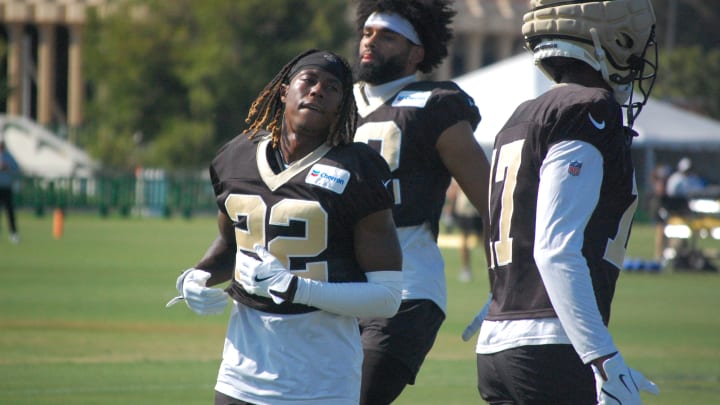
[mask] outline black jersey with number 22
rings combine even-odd
[[[390,175],[387,165],[368,145],[358,143],[333,147],[323,145],[282,171],[277,169],[268,137],[259,141],[249,140],[246,135],[239,135],[223,147],[211,164],[210,173],[218,206],[234,222],[237,250],[252,253],[254,244],[261,244],[295,275],[320,281],[337,282],[365,281],[365,275],[356,260],[352,231],[358,221],[370,214],[392,207],[392,196],[386,188]],[[286,313],[306,312],[313,309],[301,305],[285,303],[276,306],[270,299],[247,294],[238,282],[233,280],[229,289],[230,295],[243,304],[269,312]]]

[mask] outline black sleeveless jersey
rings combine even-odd
[[[365,281],[364,272],[358,265],[354,248],[354,229],[357,222],[368,215],[392,207],[392,196],[385,186],[389,183],[390,173],[386,163],[367,145],[358,143],[334,147],[323,145],[283,171],[279,171],[268,137],[260,141],[249,140],[246,135],[239,135],[221,148],[210,167],[210,174],[218,206],[234,223],[238,251],[254,253],[253,244],[262,244],[295,275],[320,281],[337,282]],[[284,303],[278,306],[269,299],[248,294],[234,277],[228,291],[232,298],[248,306],[268,312],[283,313],[307,312],[314,309],[303,305]]]
[[[535,234],[536,202],[538,198],[539,172],[549,148],[560,141],[577,140],[589,143],[599,151],[603,159],[602,183],[598,202],[584,230],[582,253],[588,265],[598,306],[606,325],[610,315],[610,306],[622,262],[637,201],[634,173],[630,151],[633,132],[623,126],[620,106],[606,90],[575,85],[560,85],[534,99],[521,104],[495,138],[490,177],[490,232],[492,263],[490,271],[493,299],[487,320],[531,319],[556,316],[546,292],[533,256]],[[567,171],[582,170],[571,162]]]
[[[393,211],[394,221],[398,227],[419,225],[426,222],[430,224],[433,232],[437,238],[439,219],[451,177],[436,149],[437,140],[446,129],[461,121],[468,121],[474,130],[480,121],[479,112],[472,98],[452,82],[415,82],[406,86],[382,105],[372,111],[356,90],[356,101],[358,105],[359,117],[355,140],[367,143],[380,153],[387,162],[392,172],[392,189],[395,200]]]

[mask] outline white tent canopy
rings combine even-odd
[[[633,145],[643,146],[656,149],[720,149],[720,121],[699,115],[676,107],[668,103],[660,101],[651,97],[634,124],[634,128],[639,134]]]
[[[48,131],[34,122],[22,117],[0,115],[0,128],[2,132],[0,136],[5,140],[7,148],[13,155],[17,161],[23,174],[27,176],[32,176],[50,179],[64,177],[89,177],[98,166],[85,152]]]
[[[492,148],[494,138],[518,105],[524,101],[535,98],[550,88],[552,84],[533,63],[531,55],[527,54],[520,54],[453,79],[459,86],[473,98],[480,111],[481,121],[475,132],[476,137],[481,145],[486,148]]]
[[[480,110],[482,119],[475,133],[478,140],[484,147],[491,148],[494,138],[518,105],[524,101],[534,98],[546,91],[552,84],[534,64],[529,51],[453,79],[457,84],[473,97]],[[632,146],[650,149],[720,149],[720,122],[673,106],[667,103],[651,98],[646,105],[634,124],[634,128],[640,135],[634,141]]]

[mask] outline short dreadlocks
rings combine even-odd
[[[270,132],[273,147],[277,147],[280,139],[284,106],[281,101],[282,85],[288,85],[291,79],[290,74],[297,62],[307,55],[321,51],[317,49],[310,49],[298,55],[285,65],[275,77],[264,88],[252,104],[245,122],[250,125],[246,132],[252,140],[260,130],[264,129]],[[352,89],[353,83],[351,69],[346,59],[332,52],[322,51],[333,55],[342,62],[346,73],[342,79],[342,85],[343,97],[337,121],[331,128],[327,140],[328,144],[334,146],[353,142],[357,119],[357,110]]]
[[[418,34],[425,51],[425,57],[418,66],[418,70],[424,73],[429,73],[442,62],[448,54],[448,43],[453,37],[453,33],[450,27],[452,20],[456,13],[452,7],[452,1],[446,0],[357,0],[356,22],[358,33],[362,35],[364,25],[368,17],[374,12],[395,13],[408,20]]]

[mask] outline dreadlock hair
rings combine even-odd
[[[408,20],[418,34],[425,51],[424,59],[418,65],[418,69],[423,73],[429,73],[442,62],[448,54],[448,43],[453,37],[453,33],[450,27],[452,20],[456,13],[452,7],[452,1],[448,0],[357,0],[356,22],[359,36],[362,34],[366,20],[373,12],[394,13],[399,15]]]
[[[280,71],[265,87],[251,105],[249,112],[245,120],[251,126],[243,133],[247,133],[250,139],[255,138],[260,130],[265,129],[271,133],[272,146],[276,148],[280,140],[284,107],[281,98],[283,85],[289,84],[291,78],[290,73],[297,62],[307,55],[321,51],[317,49],[310,49],[298,55],[285,65]],[[343,96],[337,121],[331,127],[326,141],[329,145],[334,146],[351,143],[355,134],[357,119],[357,111],[352,88],[353,84],[352,71],[350,66],[346,59],[332,52],[322,51],[333,55],[342,63],[347,74],[342,81]]]

